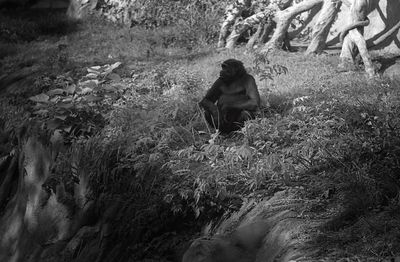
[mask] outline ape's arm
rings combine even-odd
[[[210,89],[207,92],[204,98],[199,102],[199,106],[213,114],[217,115],[218,113],[218,109],[215,103],[220,97],[222,93],[221,88],[221,86],[225,84],[219,79],[217,79]]]

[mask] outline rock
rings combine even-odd
[[[209,238],[202,237],[194,241],[184,255],[183,262],[187,262],[206,261],[215,262],[219,261],[224,262],[259,262],[286,261],[295,260],[301,253],[298,248],[301,244],[297,237],[302,231],[304,227],[315,226],[321,222],[315,223],[298,218],[302,204],[295,201],[290,201],[290,193],[283,191],[276,194],[271,198],[254,205],[254,203],[244,203],[243,208],[219,225],[215,235]]]
[[[66,241],[60,241],[56,243],[53,243],[55,244],[49,246],[44,249],[40,256],[40,262],[49,262],[56,261],[60,256],[60,254],[65,247],[67,243]]]

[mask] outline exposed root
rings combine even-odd
[[[351,24],[344,28],[340,34],[340,42],[343,44],[344,39],[346,35],[347,35],[349,31],[354,29],[356,28],[368,26],[370,24],[370,20],[367,18],[363,21],[358,21]]]

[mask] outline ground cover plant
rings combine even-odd
[[[312,258],[324,261],[382,261],[400,255],[399,211],[400,205],[400,105],[399,84],[386,79],[368,80],[361,71],[342,73],[335,72],[338,56],[306,56],[296,53],[278,52],[267,55],[267,60],[248,50],[213,51],[206,41],[195,44],[179,40],[165,39],[165,28],[145,29],[140,27],[129,29],[93,19],[81,24],[74,24],[73,29],[50,35],[39,28],[28,39],[26,34],[8,34],[13,30],[17,32],[15,23],[31,23],[9,18],[9,26],[1,29],[1,35],[12,35],[0,44],[14,50],[1,55],[0,69],[6,74],[29,68],[29,86],[16,85],[0,89],[1,118],[8,137],[17,139],[19,126],[28,121],[36,122],[51,136],[57,135],[65,149],[58,155],[53,179],[65,182],[68,194],[76,177],[85,176],[91,186],[90,198],[97,199],[96,213],[110,213],[111,230],[104,260],[119,259],[123,261],[179,261],[191,238],[198,235],[206,225],[215,224],[230,213],[238,210],[246,199],[260,200],[282,190],[290,190],[292,197],[311,201],[304,209],[313,217],[327,220],[323,227],[311,233],[307,243],[316,251]],[[247,122],[243,129],[228,137],[223,137],[206,125],[197,103],[218,75],[219,64],[227,58],[240,59],[256,78],[263,101],[262,109],[257,118]],[[10,139],[0,153],[4,156],[10,146]],[[84,248],[73,255],[77,258]]]

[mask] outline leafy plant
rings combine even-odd
[[[112,65],[98,66],[88,68],[88,74],[82,80],[75,84],[72,78],[67,75],[60,75],[54,82],[58,88],[51,89],[47,92],[36,95],[28,99],[35,103],[33,107],[33,115],[37,118],[46,123],[46,128],[51,131],[60,131],[70,140],[79,137],[86,137],[94,134],[104,127],[106,122],[104,116],[110,109],[113,102],[124,90],[100,85],[105,81],[106,77],[112,76],[112,71],[120,65],[120,63],[116,63]]]
[[[272,80],[275,75],[286,74],[289,70],[284,66],[277,64],[275,64],[271,65],[266,54],[258,53],[257,52],[254,56],[253,62],[253,66],[252,68],[254,73],[259,76],[261,81],[266,81],[267,79]]]

